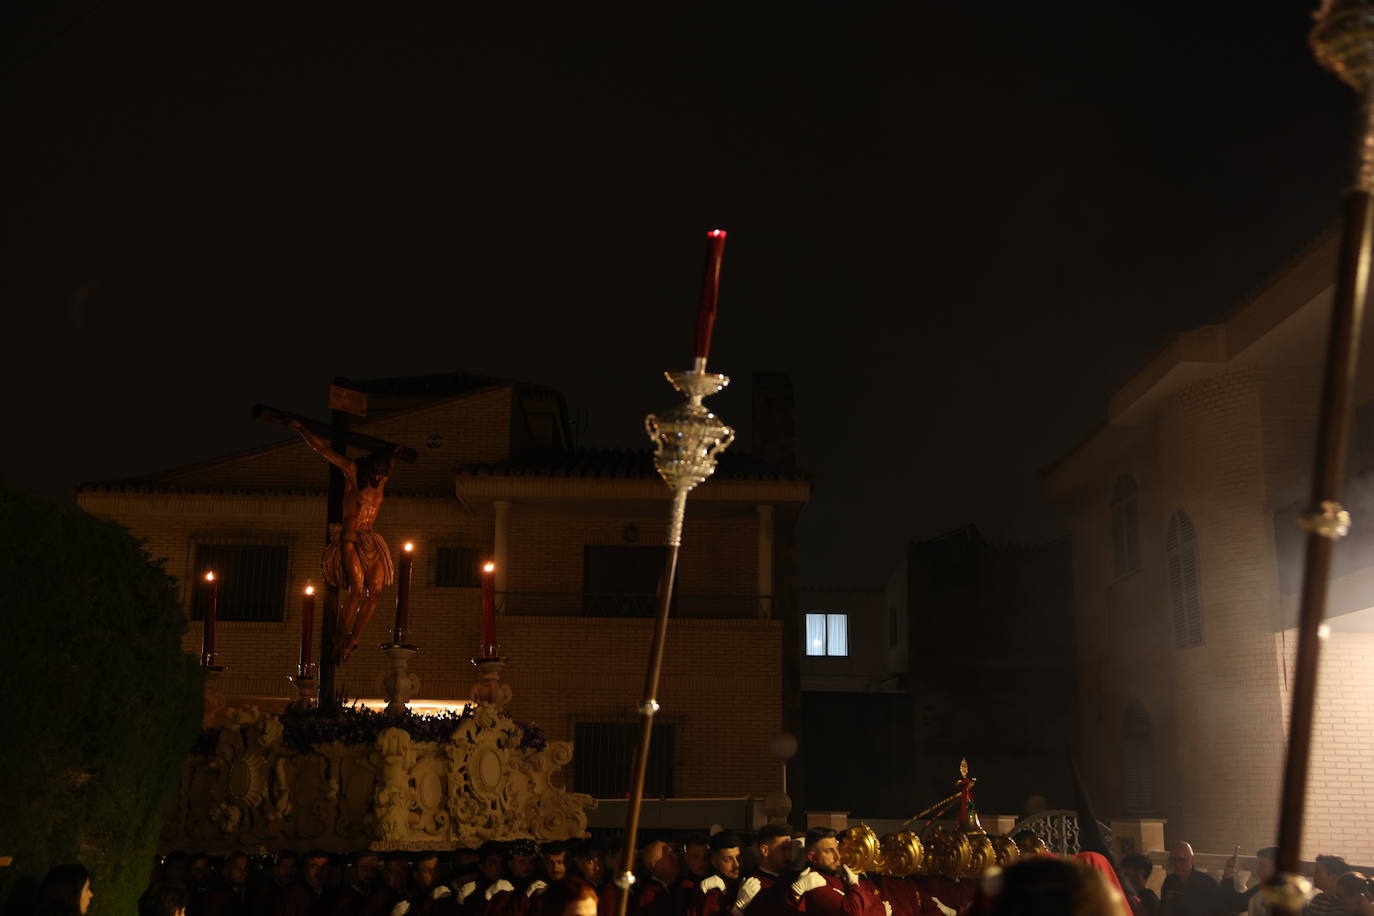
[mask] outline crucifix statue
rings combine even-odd
[[[327,537],[321,572],[327,584],[320,670],[321,704],[334,704],[334,669],[352,653],[377,603],[382,588],[392,580],[392,563],[388,547],[374,528],[394,459],[413,463],[418,458],[414,450],[348,429],[345,411],[365,416],[365,394],[337,388],[331,390],[332,423],[323,423],[260,404],[253,407],[254,418],[292,429],[331,464],[327,520]],[[349,447],[367,450],[368,456],[351,460],[346,454]],[[339,590],[348,589],[347,601],[340,606]],[[352,395],[335,404],[335,394]]]
[[[306,427],[299,419],[291,418],[285,424],[300,435],[308,445],[342,473],[344,481],[341,522],[329,524],[329,540],[322,559],[321,572],[326,583],[335,588],[347,588],[349,597],[339,613],[333,649],[336,663],[343,664],[356,648],[361,634],[374,613],[382,588],[394,581],[394,570],[389,548],[374,527],[384,496],[385,486],[390,476],[395,447],[383,447],[362,458],[351,459],[330,447],[329,443]]]

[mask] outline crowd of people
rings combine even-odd
[[[1258,882],[1238,889],[1233,858],[1218,881],[1196,867],[1192,847],[1182,842],[1170,849],[1168,871],[1158,895],[1149,888],[1153,865],[1145,855],[1130,855],[1117,864],[1092,851],[1066,857],[1037,853],[979,878],[957,880],[936,875],[857,872],[843,862],[840,836],[820,827],[796,837],[784,826],[767,825],[747,842],[731,830],[688,835],[681,841],[650,839],[636,851],[629,888],[620,885],[624,849],[592,838],[573,843],[493,842],[451,853],[358,851],[341,858],[317,849],[303,854],[282,851],[260,866],[242,852],[215,859],[203,854],[170,853],[158,863],[139,905],[140,916],[616,916],[624,893],[630,916],[917,916],[924,914],[984,916],[1221,916],[1225,914],[1268,916],[1272,909]],[[1313,891],[1302,916],[1374,915],[1374,884],[1335,855],[1317,857]],[[77,916],[87,911],[94,894],[89,873],[77,864],[54,868],[40,886],[34,912],[40,916]],[[1275,849],[1260,849],[1255,879],[1262,883],[1274,875]]]
[[[1120,864],[1121,883],[1134,916],[1228,916],[1234,914],[1268,916],[1274,909],[1263,891],[1263,885],[1271,880],[1276,873],[1277,847],[1267,847],[1257,851],[1254,881],[1242,890],[1235,885],[1236,863],[1234,857],[1226,863],[1220,881],[1195,867],[1195,854],[1190,844],[1180,841],[1169,850],[1168,870],[1158,895],[1146,887],[1153,865],[1144,855],[1127,856]],[[1374,915],[1374,884],[1368,876],[1352,870],[1342,858],[1334,855],[1318,855],[1315,862],[1311,896],[1302,908],[1303,916],[1340,916],[1344,914]]]

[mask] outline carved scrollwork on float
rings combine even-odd
[[[381,849],[445,849],[476,845],[487,839],[563,840],[584,836],[593,798],[564,790],[557,775],[573,758],[572,744],[528,738],[520,725],[493,703],[480,703],[444,741],[416,741],[404,728],[385,728],[369,743],[330,742],[302,749],[285,745],[282,720],[253,710],[232,710],[228,724],[213,736],[213,750],[189,758],[174,813],[162,842],[165,848],[192,847],[220,853],[235,848],[269,849],[315,847],[338,852],[365,847]]]

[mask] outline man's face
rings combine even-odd
[[[1270,881],[1274,877],[1276,870],[1276,865],[1274,861],[1265,857],[1258,857],[1256,871],[1257,876],[1262,883]]]
[[[224,877],[229,884],[235,887],[241,887],[246,884],[247,874],[247,858],[242,856],[235,856],[226,861],[223,871]]]
[[[772,845],[764,844],[759,845],[760,861],[763,867],[774,874],[780,874],[787,869],[792,857],[791,842],[790,837],[779,837]]]
[[[1137,866],[1123,866],[1120,871],[1121,875],[1132,888],[1137,891],[1144,888],[1145,884],[1145,880],[1142,872]]]
[[[727,847],[711,853],[711,864],[716,873],[728,880],[733,880],[739,878],[740,872],[740,847]]]
[[[816,842],[808,851],[808,860],[812,867],[824,871],[833,871],[838,867],[839,861],[838,841],[832,837],[827,837]]]
[[[417,884],[421,887],[427,888],[433,885],[436,877],[438,865],[438,857],[431,857],[416,862],[412,874]]]
[[[1194,857],[1190,847],[1176,846],[1171,851],[1169,857],[1170,872],[1181,878],[1186,878],[1192,870]]]
[[[303,876],[306,883],[316,889],[323,887],[325,881],[328,859],[321,857],[310,857],[305,860],[303,868]]]
[[[1333,889],[1334,881],[1322,862],[1315,863],[1313,882],[1319,890],[1330,893]]]
[[[600,855],[593,855],[589,856],[576,856],[574,861],[583,878],[589,883],[595,886],[601,883],[603,875],[603,862]]]
[[[191,880],[197,884],[203,884],[209,879],[210,871],[208,858],[202,857],[198,857],[192,860],[190,867],[190,872]]]
[[[291,857],[283,857],[273,864],[273,878],[277,884],[284,887],[290,885],[295,879],[298,864],[296,859]]]
[[[665,884],[670,883],[677,878],[679,867],[679,855],[668,843],[657,841],[646,846],[643,852],[643,860],[645,865],[656,879]]]
[[[543,855],[543,869],[551,882],[563,880],[567,875],[566,853],[561,852]]]
[[[391,860],[385,864],[384,879],[387,886],[396,891],[402,891],[406,888],[411,868],[408,863],[402,860]]]
[[[527,855],[517,854],[511,856],[508,863],[509,871],[512,877],[519,879],[527,878],[533,874],[535,866],[535,862],[534,857]]]
[[[503,857],[499,854],[492,854],[480,860],[479,865],[479,870],[487,882],[493,882],[497,880],[502,876],[503,868]]]
[[[350,865],[353,883],[359,886],[369,886],[375,879],[379,869],[379,858],[374,855],[366,855],[358,858]]]
[[[703,844],[694,844],[686,847],[685,856],[686,867],[691,874],[698,878],[704,878],[710,874],[710,854],[709,847]]]

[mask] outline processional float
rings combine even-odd
[[[1306,881],[1298,874],[1313,725],[1320,645],[1318,630],[1325,615],[1334,544],[1349,531],[1350,516],[1341,503],[1360,330],[1369,292],[1371,250],[1374,239],[1374,47],[1374,3],[1369,0],[1324,0],[1309,38],[1317,61],[1360,93],[1360,115],[1353,185],[1346,195],[1344,221],[1324,371],[1310,504],[1298,522],[1307,532],[1288,740],[1281,800],[1276,874],[1264,891],[1277,912],[1297,914],[1305,903]]]

